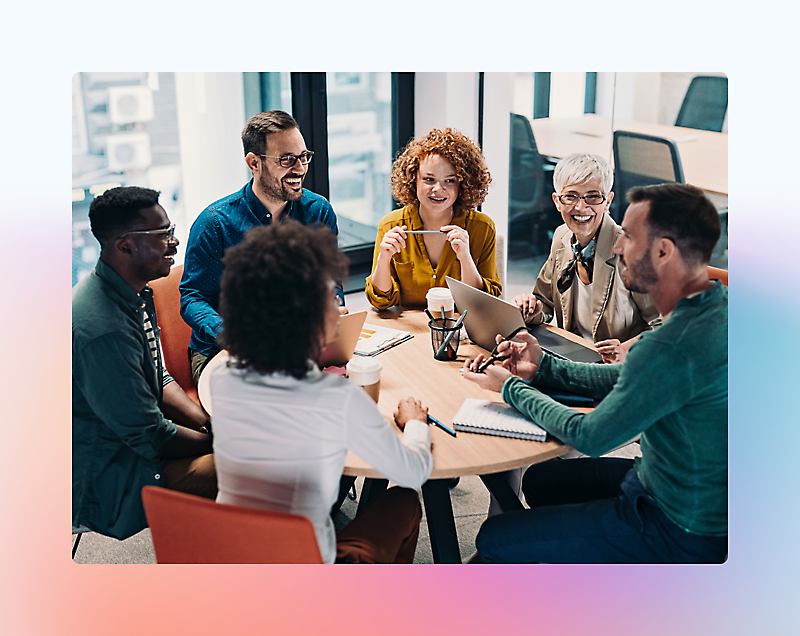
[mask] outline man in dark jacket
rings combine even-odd
[[[158,203],[157,191],[136,187],[119,187],[107,191],[92,202],[89,213],[92,232],[101,244],[101,254],[94,271],[74,288],[72,325],[73,527],[83,527],[122,540],[148,527],[140,495],[143,485],[156,485],[215,499],[217,487],[207,414],[185,394],[164,369],[158,335],[159,330],[149,281],[169,275],[178,243],[165,210]]]

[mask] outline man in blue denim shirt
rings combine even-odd
[[[283,111],[270,111],[251,116],[241,134],[246,162],[254,178],[240,190],[210,205],[198,216],[191,229],[187,244],[183,277],[180,284],[182,317],[192,328],[189,354],[193,376],[196,382],[205,363],[220,350],[216,340],[221,331],[222,321],[218,313],[219,287],[222,270],[222,257],[228,248],[242,241],[246,232],[252,228],[291,218],[307,225],[322,223],[338,234],[337,219],[329,202],[323,197],[303,189],[303,184],[313,153],[307,149],[296,120]],[[342,286],[338,284],[337,293],[343,306],[344,302]],[[338,280],[338,272],[333,275]]]

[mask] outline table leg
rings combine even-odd
[[[385,492],[388,486],[388,481],[384,479],[370,478],[365,478],[362,488],[360,500],[357,509],[356,516],[358,516],[376,497]]]
[[[524,509],[523,505],[511,487],[504,473],[492,473],[494,474],[480,475],[480,479],[495,498],[503,511],[507,512]]]
[[[428,480],[422,487],[422,491],[431,544],[434,563],[461,563],[461,558],[447,479]]]

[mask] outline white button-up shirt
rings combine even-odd
[[[212,369],[209,386],[213,410],[214,454],[219,488],[218,502],[303,515],[313,523],[323,560],[327,563],[335,562],[336,542],[330,511],[336,500],[347,451],[351,451],[370,464],[389,480],[401,486],[417,489],[426,481],[432,469],[431,434],[428,425],[416,420],[408,421],[401,439],[395,426],[384,419],[369,396],[347,378],[323,373],[316,366],[302,381],[283,374],[262,375],[251,371],[221,365]]]

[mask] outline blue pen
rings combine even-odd
[[[456,437],[456,432],[441,423],[441,422],[429,415],[427,417],[429,423],[431,423],[435,425],[454,437]]]

